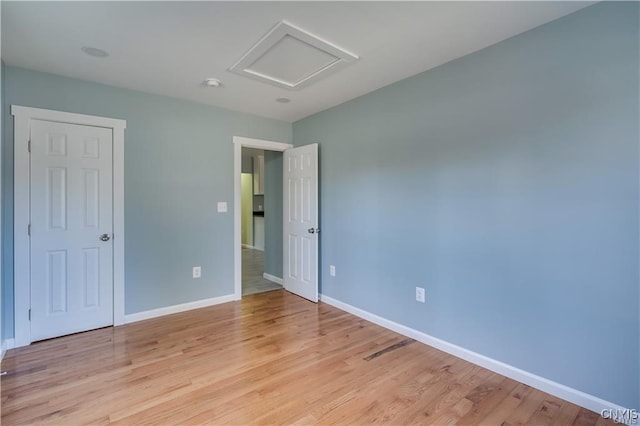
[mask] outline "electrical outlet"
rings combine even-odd
[[[335,276],[336,274],[336,270],[334,265],[330,265],[329,268],[330,277],[331,276]]]
[[[223,213],[227,212],[227,202],[218,202],[217,205],[217,211],[221,213]]]
[[[420,287],[416,287],[416,301],[423,303],[425,303],[425,289]]]
[[[194,279],[196,278],[200,278],[201,276],[201,268],[200,266],[196,266],[192,268],[192,275]]]

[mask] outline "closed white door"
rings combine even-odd
[[[284,151],[283,180],[284,221],[283,226],[284,236],[283,270],[284,289],[314,302],[318,301],[318,240],[319,236],[318,211],[318,144],[313,144],[290,149]]]
[[[30,128],[31,151],[30,162],[30,213],[31,339],[34,341],[112,325],[113,315],[112,166],[113,137],[111,129],[46,121],[32,120]]]

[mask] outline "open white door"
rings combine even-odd
[[[318,225],[318,143],[284,150],[283,175],[283,234],[283,271],[284,289],[314,302],[318,301],[318,235],[320,231]]]

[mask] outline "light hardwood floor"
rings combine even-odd
[[[535,424],[582,425],[607,423],[596,414],[372,324],[325,304],[314,304],[280,290],[246,297],[239,301],[114,328],[107,328],[46,341],[9,351],[1,367],[9,373],[2,378],[2,425],[43,423],[65,425],[88,424],[219,424],[223,425],[268,424],[479,424],[496,425]]]

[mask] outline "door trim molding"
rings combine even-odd
[[[241,195],[242,147],[261,149],[281,152],[287,149],[293,148],[292,144],[237,136],[233,136],[234,152],[234,245],[234,291],[233,300],[240,300],[242,296],[241,246]]]
[[[30,303],[30,278],[29,239],[27,232],[29,221],[30,202],[29,197],[29,154],[27,150],[27,144],[30,136],[29,127],[30,120],[36,119],[63,123],[101,127],[112,129],[113,135],[113,267],[113,288],[114,292],[113,303],[113,325],[121,325],[125,323],[124,307],[125,303],[124,282],[124,133],[126,126],[125,120],[12,105],[11,114],[14,118],[14,331],[14,347],[29,345],[31,340],[29,313]]]

